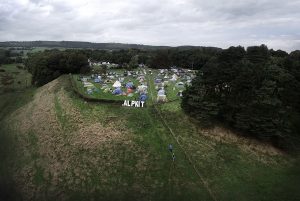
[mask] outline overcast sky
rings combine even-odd
[[[85,0],[0,0],[0,41],[23,40],[65,40],[99,42],[114,42],[156,45],[168,45],[172,46],[187,45],[213,46],[225,48],[238,45],[247,46],[265,44],[270,48],[281,49],[288,51],[300,49],[300,0]]]

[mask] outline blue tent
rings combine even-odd
[[[129,82],[126,84],[126,88],[132,88],[133,86],[133,82]]]
[[[99,78],[95,78],[94,81],[96,83],[100,83],[101,80]]]
[[[141,94],[139,98],[140,101],[146,101],[147,99],[147,95],[145,94]]]
[[[122,92],[121,88],[117,88],[113,90],[112,94],[114,95],[118,95],[122,94]]]
[[[162,81],[162,79],[155,79],[155,83],[161,83]]]

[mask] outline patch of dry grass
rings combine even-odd
[[[111,121],[104,125],[96,121],[96,118],[90,118],[86,119],[74,105],[64,89],[66,82],[61,78],[49,83],[38,90],[34,97],[33,101],[24,106],[13,113],[8,121],[13,125],[14,129],[18,134],[19,153],[24,163],[16,170],[15,179],[24,197],[24,200],[34,200],[38,198],[42,198],[45,193],[50,194],[54,194],[62,199],[68,199],[65,195],[64,190],[68,189],[72,191],[81,190],[89,192],[98,191],[104,188],[111,188],[111,176],[117,173],[116,164],[122,164],[123,159],[120,155],[120,146],[123,153],[124,146],[134,154],[144,155],[146,161],[147,155],[142,149],[134,144],[132,140],[132,135],[123,128],[119,130],[117,125],[121,122],[117,120]],[[61,115],[64,115],[68,122],[68,127],[66,128],[61,125],[55,106],[55,101],[56,97],[62,109]],[[146,171],[145,161],[141,160],[136,166],[137,170]],[[33,134],[36,136],[37,142],[33,150],[29,137]],[[37,183],[35,177],[38,169],[43,170],[41,175],[39,176],[41,181]],[[96,173],[98,181],[93,181]],[[88,186],[92,186],[91,189],[84,189]]]

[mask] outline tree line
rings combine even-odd
[[[175,66],[184,68],[199,69],[212,57],[222,49],[218,49],[220,48],[206,47],[193,48],[189,47],[181,47],[177,48],[171,48],[152,50],[133,49],[123,50],[108,51],[104,50],[82,50],[88,57],[95,61],[107,61],[113,63],[119,64],[121,66],[128,64],[136,60],[140,64],[145,64],[150,67],[155,69],[164,68],[169,68]]]
[[[74,73],[84,73],[90,71],[88,63],[88,58],[81,51],[73,50],[60,51],[58,50],[45,50],[47,51],[29,54],[25,62],[25,66],[32,75],[32,84],[39,86],[43,85],[55,79],[63,74]]]
[[[32,80],[33,84],[39,86],[45,84],[63,74],[70,73],[88,72],[91,70],[88,66],[88,58],[94,61],[104,61],[118,64],[122,68],[126,68],[131,69],[135,68],[140,64],[145,64],[153,68],[169,68],[172,66],[177,66],[187,68],[199,69],[213,56],[219,51],[219,49],[213,48],[170,48],[172,49],[160,50],[143,50],[139,49],[117,50],[113,51],[101,50],[79,49],[68,49],[64,51],[61,51],[57,49],[45,50],[44,52],[28,53],[28,57],[25,62],[25,65],[29,71],[33,75]]]
[[[0,65],[3,64],[20,63],[22,63],[22,54],[24,53],[20,53],[15,51],[11,49],[0,49]]]
[[[247,135],[273,144],[279,147],[289,149],[296,149],[300,144],[300,50],[289,53],[279,50],[270,50],[264,45],[249,47],[246,50],[242,47],[231,47],[225,50],[219,52],[208,61],[199,71],[196,78],[192,81],[192,85],[184,92],[182,102],[182,107],[184,111],[209,126],[222,122],[230,127],[238,130]]]

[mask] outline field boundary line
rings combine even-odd
[[[190,157],[189,156],[181,144],[176,137],[176,136],[173,131],[167,123],[163,117],[160,111],[157,107],[157,103],[156,105],[155,102],[153,95],[152,86],[151,88],[149,77],[153,77],[151,76],[147,76],[148,78],[147,80],[150,92],[152,99],[152,103],[154,108],[159,115],[160,118],[164,126],[168,129],[171,134],[172,137],[174,138],[182,152],[183,152],[190,165],[192,166],[195,172],[200,179],[204,186],[208,192],[211,198],[215,201],[217,201],[217,200],[211,189],[209,188],[208,183],[199,172],[197,168]]]
[[[197,168],[190,157],[189,156],[181,144],[176,137],[173,131],[167,124],[158,108],[154,105],[155,110],[156,110],[160,117],[164,125],[170,132],[172,136],[175,140],[184,154],[190,164],[193,168],[196,173],[202,182],[209,193],[211,197],[214,201],[218,201],[217,200],[212,192],[212,191],[209,187],[207,182],[199,172]]]

